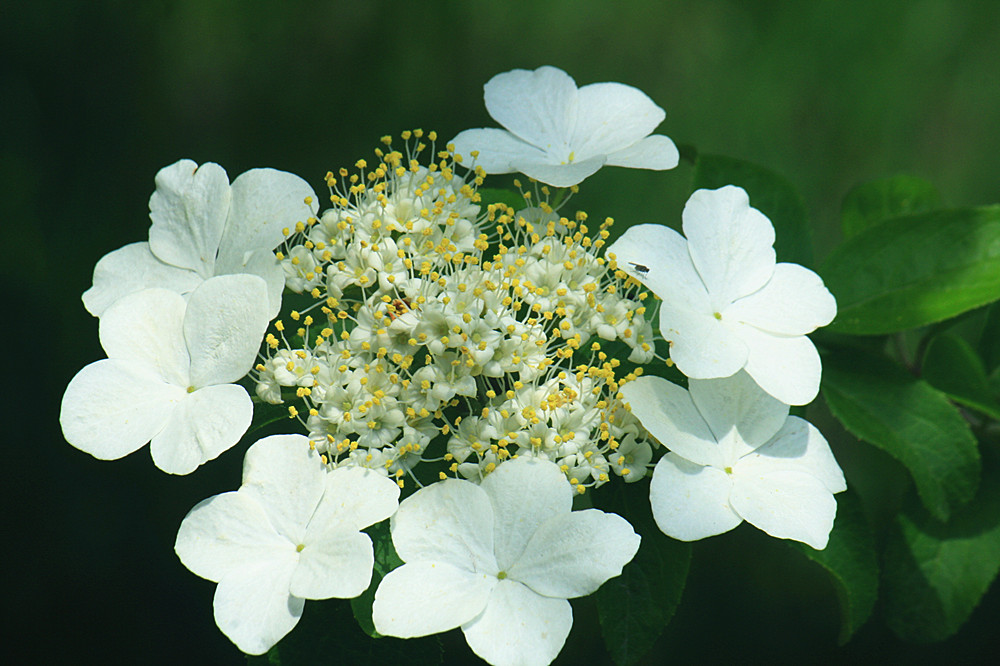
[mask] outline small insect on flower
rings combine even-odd
[[[641,275],[646,275],[650,270],[647,266],[633,262],[628,262],[635,270],[635,271]]]
[[[399,299],[397,298],[392,301],[389,308],[387,308],[390,320],[395,320],[396,318],[410,310],[410,303],[409,298]]]

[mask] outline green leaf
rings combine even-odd
[[[1000,205],[980,208],[942,211],[892,219],[850,238],[830,255],[819,272],[838,302],[838,316],[828,329],[835,332],[858,335],[891,333],[925,325],[952,317],[1000,298]]]
[[[697,164],[693,185],[694,189],[715,189],[728,185],[737,185],[746,190],[750,198],[750,204],[768,217],[774,226],[776,234],[775,248],[778,260],[810,266],[813,260],[811,228],[804,203],[792,184],[782,176],[772,171],[749,162],[723,156],[699,154],[697,158]]]
[[[850,238],[867,229],[891,218],[935,210],[940,205],[940,194],[930,182],[909,175],[898,175],[861,184],[852,189],[845,197],[842,208],[841,217],[842,228],[845,238]]]
[[[526,202],[520,193],[505,189],[499,188],[478,188],[477,191],[481,198],[479,204],[484,208],[491,204],[504,204],[511,207],[516,211],[525,208]]]
[[[978,348],[986,372],[991,374],[1000,369],[1000,302],[996,302],[988,308],[986,319],[980,338]]]
[[[975,608],[1000,569],[1000,476],[992,472],[984,481],[981,496],[955,514],[949,524],[943,524],[913,507],[899,514],[888,539],[884,559],[884,594],[887,625],[903,640],[918,642],[940,641],[956,633]]]
[[[855,436],[883,450],[901,462],[910,472],[922,501],[928,510],[939,519],[946,521],[956,507],[969,501],[975,495],[980,475],[979,453],[967,422],[942,393],[883,358],[855,353],[841,353],[825,356],[822,392],[825,400],[834,416]]]
[[[372,616],[372,609],[375,593],[379,584],[386,574],[403,564],[392,544],[388,519],[370,526],[365,531],[372,539],[374,554],[374,564],[371,582],[367,590],[357,597],[350,600],[352,610],[360,628],[369,636],[373,638],[382,638],[375,628]]]
[[[844,645],[870,616],[878,596],[879,573],[874,538],[859,501],[852,492],[837,495],[838,505],[836,520],[825,550],[816,550],[805,544],[793,541],[787,543],[826,570],[832,578],[838,597],[841,614],[840,644]]]
[[[254,400],[254,409],[252,422],[244,436],[245,441],[255,441],[263,436],[268,428],[276,423],[288,421],[290,418],[287,405],[274,405],[258,400]],[[249,393],[253,393],[252,388]]]
[[[642,539],[638,553],[624,569],[622,575],[606,582],[595,595],[604,642],[615,663],[621,665],[634,664],[648,652],[676,611],[686,582],[691,556],[691,545],[666,537],[655,524],[649,507],[648,484],[639,482],[627,485],[617,484],[601,493],[601,508],[617,513],[628,519]]]
[[[951,333],[942,333],[935,337],[927,347],[922,364],[922,377],[935,388],[947,394],[954,400],[991,417],[1000,420],[1000,405],[989,384],[987,376],[981,361],[970,344],[960,337]]]

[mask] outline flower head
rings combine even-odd
[[[544,461],[518,458],[500,467],[480,484],[450,479],[422,489],[403,502],[392,521],[392,542],[405,565],[389,573],[378,586],[372,616],[379,633],[401,637],[422,636],[461,627],[472,650],[490,664],[548,664],[558,655],[572,625],[572,613],[567,599],[590,594],[611,577],[617,576],[638,550],[640,538],[622,517],[593,509],[572,513],[572,489],[556,465]]]
[[[701,379],[728,377],[743,369],[766,391],[786,404],[801,405],[810,402],[818,393],[821,370],[819,355],[806,334],[833,321],[837,304],[816,273],[797,264],[775,262],[773,225],[763,214],[750,206],[747,192],[733,185],[714,190],[698,190],[689,198],[682,215],[685,238],[666,226],[645,224],[632,227],[607,249],[621,268],[661,297],[660,334],[670,342],[670,357],[687,377]]]
[[[192,292],[187,302],[182,296],[164,289],[146,289],[121,298],[105,311],[100,321],[100,340],[109,358],[87,365],[71,380],[62,400],[60,419],[66,441],[100,459],[116,459],[130,454],[150,441],[154,464],[170,474],[187,474],[237,443],[251,422],[252,402],[244,387],[234,384],[251,368],[269,319],[265,281],[254,275],[224,275],[206,280]]]
[[[95,267],[93,286],[83,294],[84,305],[94,316],[100,316],[115,301],[127,294],[154,286],[186,295],[204,281],[216,275],[248,273],[261,277],[268,285],[269,319],[277,315],[286,279],[272,252],[283,239],[283,230],[293,229],[316,212],[316,197],[309,185],[298,176],[273,169],[253,169],[242,174],[230,185],[226,172],[218,164],[208,163],[199,166],[191,160],[182,160],[160,170],[155,178],[156,188],[149,202],[151,223],[148,242],[130,244],[104,256]]]
[[[455,173],[451,154],[434,150],[435,133],[404,132],[405,149],[393,150],[391,137],[385,137],[376,162],[357,161],[358,174],[344,169],[327,174],[333,206],[287,239],[278,255],[290,289],[307,293],[314,301],[291,314],[294,330],[277,321],[262,362],[256,366],[257,393],[270,403],[298,400],[311,441],[336,465],[362,465],[383,470],[404,484],[406,471],[421,461],[427,445],[439,434],[449,436],[442,474],[480,480],[513,457],[534,454],[557,463],[578,492],[608,482],[615,474],[638,480],[647,470],[642,448],[616,453],[626,434],[638,434],[635,421],[616,399],[619,361],[602,350],[603,341],[621,341],[631,349],[628,360],[639,363],[654,357],[652,326],[644,315],[648,292],[632,281],[628,284],[599,256],[611,219],[590,230],[585,213],[563,218],[548,201],[548,187],[521,212],[502,204],[481,205],[478,175],[466,180]],[[429,147],[436,158],[424,167],[417,158]]]
[[[195,506],[181,523],[174,549],[183,564],[194,573],[218,584],[214,600],[215,619],[219,627],[244,653],[264,654],[298,623],[306,599],[351,598],[361,594],[370,583],[374,559],[371,539],[358,531],[390,516],[397,507],[399,488],[388,478],[360,468],[328,469],[303,435],[276,435],[259,440],[246,452],[242,486],[236,491],[214,496]]]
[[[618,83],[596,83],[579,88],[568,74],[556,67],[544,66],[533,71],[517,69],[494,76],[484,87],[485,104],[490,115],[507,129],[480,128],[463,131],[452,140],[456,153],[472,160],[488,174],[519,172],[553,186],[566,187],[579,183],[605,165],[662,170],[675,167],[680,159],[676,147],[667,136],[649,135],[664,118],[664,111],[637,88]]]
[[[808,422],[788,414],[788,406],[763,392],[747,374],[742,371],[729,378],[690,381],[690,392],[660,377],[641,377],[622,386],[622,395],[645,428],[671,451],[662,457],[655,467],[650,488],[650,499],[654,517],[661,530],[673,538],[690,541],[726,532],[745,520],[772,536],[802,541],[817,549],[825,548],[836,512],[834,494],[846,490],[844,477],[821,433]]]

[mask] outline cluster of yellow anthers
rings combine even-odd
[[[400,483],[418,461],[444,461],[448,473],[478,480],[510,457],[532,455],[556,461],[579,491],[608,481],[612,472],[632,481],[643,476],[650,452],[639,427],[615,397],[622,379],[615,378],[622,359],[609,357],[597,339],[619,342],[633,364],[653,359],[652,333],[639,285],[597,256],[608,236],[609,218],[592,238],[583,213],[561,218],[546,189],[521,193],[527,205],[520,211],[501,203],[482,205],[480,171],[463,178],[455,173],[457,158],[449,149],[434,153],[434,132],[426,135],[436,160],[423,167],[417,158],[426,148],[423,132],[404,133],[405,155],[384,138],[374,168],[359,160],[356,173],[327,174],[332,207],[289,232],[279,256],[289,290],[312,297],[290,315],[296,330],[288,331],[280,319],[266,339],[266,354],[256,369],[257,393],[264,400],[280,404],[293,388],[305,411],[289,406],[289,414],[303,422],[313,443],[331,465],[360,465],[385,471]],[[443,442],[444,450],[429,458],[431,441]]]

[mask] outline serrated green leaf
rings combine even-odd
[[[845,238],[850,238],[867,229],[894,217],[925,212],[936,209],[940,203],[940,194],[933,184],[920,178],[906,175],[898,175],[861,184],[849,191],[842,202],[841,223]]]
[[[988,308],[984,325],[978,345],[979,354],[982,359],[985,370],[989,375],[1000,369],[1000,302],[996,302]]]
[[[759,210],[769,218],[774,226],[776,235],[775,248],[779,261],[811,266],[813,259],[811,228],[804,203],[792,184],[778,173],[752,163],[724,156],[698,154],[693,185],[694,189],[715,189],[728,185],[738,185],[748,192],[751,206]]]
[[[889,220],[849,239],[830,255],[819,272],[838,302],[838,316],[828,329],[834,332],[859,335],[892,333],[944,320],[1000,298],[1000,205],[980,208],[935,212]]]
[[[991,417],[1000,420],[1000,405],[990,385],[981,361],[970,344],[960,337],[951,333],[942,333],[935,337],[927,347],[922,363],[922,377],[935,388],[947,394],[954,400]]]
[[[954,509],[970,500],[978,487],[980,472],[979,452],[967,422],[942,393],[883,358],[855,353],[841,353],[825,356],[822,386],[822,394],[833,415],[855,436],[883,450],[901,462],[912,476],[921,499],[928,510],[941,520],[947,520]]]
[[[884,591],[886,620],[892,631],[904,640],[919,642],[941,641],[956,633],[969,617],[1000,570],[1000,477],[992,472],[984,481],[982,495],[954,515],[950,523],[942,524],[913,506],[898,515],[888,540],[884,557]]]
[[[788,544],[825,569],[831,575],[838,598],[841,614],[840,644],[844,645],[867,620],[871,614],[878,596],[879,572],[874,537],[865,517],[859,501],[850,491],[837,496],[837,516],[827,547],[823,550],[816,550],[805,544],[788,540]]]
[[[627,519],[642,538],[638,553],[625,567],[621,576],[610,579],[595,594],[604,642],[615,663],[621,666],[634,664],[647,653],[676,611],[686,582],[691,556],[691,545],[666,537],[656,526],[649,507],[648,484],[640,482],[632,485],[617,484],[601,493],[601,509],[615,512]]]
[[[517,210],[523,209],[526,205],[525,201],[520,193],[505,189],[499,188],[478,188],[477,191],[480,196],[480,205],[485,207],[491,204],[503,204],[511,207]]]

